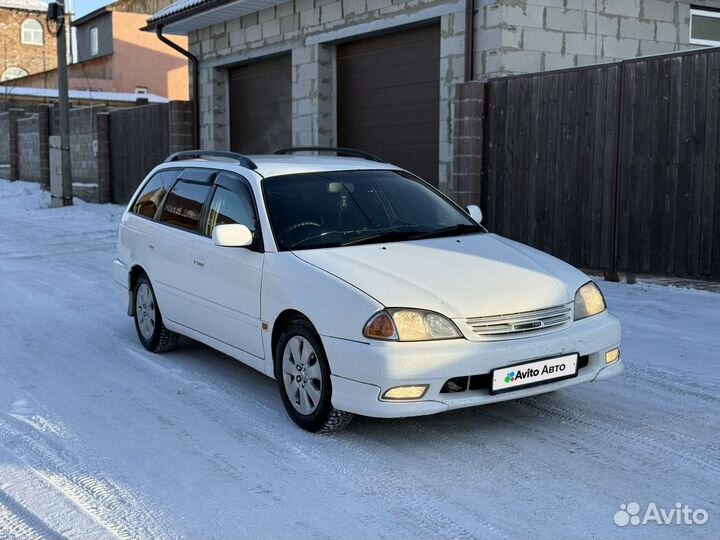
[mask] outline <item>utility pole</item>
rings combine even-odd
[[[48,20],[54,22],[56,27],[55,31],[57,44],[59,120],[61,155],[62,188],[62,206],[71,206],[73,202],[69,123],[68,71],[67,66],[67,55],[64,0],[50,3],[48,7]]]

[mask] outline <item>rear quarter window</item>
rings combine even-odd
[[[179,170],[165,170],[157,173],[149,180],[135,201],[131,210],[135,214],[154,219],[166,195],[172,188],[178,176]]]

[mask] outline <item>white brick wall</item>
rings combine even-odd
[[[720,9],[720,0],[594,0],[475,0],[479,3],[476,24],[475,70],[485,77],[580,66],[606,61],[613,61],[637,56],[673,52],[689,48],[689,10],[692,2]]]

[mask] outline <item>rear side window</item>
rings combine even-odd
[[[176,180],[179,170],[159,171],[149,180],[136,200],[131,211],[136,214],[152,219],[155,217],[156,213],[167,193],[172,187]]]
[[[239,178],[223,173],[218,177],[216,190],[211,201],[203,232],[207,236],[211,236],[214,228],[219,225],[230,224],[241,224],[247,226],[251,231],[255,232],[257,220],[251,193],[245,181]]]
[[[199,222],[201,218],[204,203],[211,189],[211,185],[188,182],[179,180],[168,196],[162,213],[161,220],[163,223],[191,231],[197,231]]]

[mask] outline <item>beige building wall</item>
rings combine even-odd
[[[189,100],[188,59],[159,40],[154,33],[139,31],[146,23],[147,15],[127,12],[114,11],[112,15],[114,50],[112,57],[113,71],[112,90],[119,92],[133,92],[139,87],[147,88],[148,92],[167,97],[172,100]],[[170,38],[182,48],[187,49],[187,38],[174,36]]]

